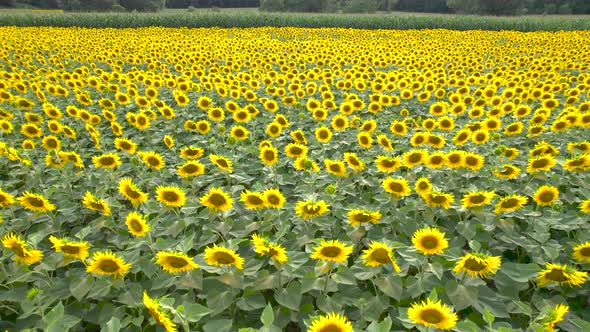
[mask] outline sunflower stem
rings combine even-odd
[[[330,275],[331,275],[332,270],[332,266],[330,263],[330,268],[328,272],[326,274],[325,282],[323,288],[322,295],[325,296],[326,294],[327,287]]]
[[[460,284],[464,285],[464,282],[466,278],[467,274],[466,272],[463,272],[462,278],[461,279]]]

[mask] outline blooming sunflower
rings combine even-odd
[[[552,167],[556,166],[556,162],[555,158],[550,155],[543,155],[536,157],[528,159],[527,172],[531,173],[539,171],[550,171]]]
[[[150,226],[147,222],[145,216],[134,211],[132,211],[127,214],[125,222],[128,228],[129,232],[133,235],[138,237],[142,237],[146,235],[150,230]]]
[[[278,150],[275,148],[271,146],[261,148],[259,153],[259,157],[264,164],[268,166],[272,166],[278,162]]]
[[[232,161],[229,159],[220,155],[210,154],[209,157],[210,161],[214,164],[219,168],[231,174],[233,170],[232,165]]]
[[[54,248],[56,252],[62,252],[67,263],[71,259],[79,259],[84,262],[89,255],[88,250],[90,247],[89,243],[84,241],[68,241],[67,239],[54,237],[53,235],[49,237],[49,241],[53,244],[53,248]]]
[[[1,188],[0,190],[0,207],[5,208],[9,207],[9,206],[14,204],[16,201],[13,195],[4,191]]]
[[[446,154],[442,152],[436,152],[431,154],[426,158],[425,162],[426,166],[427,166],[434,169],[438,169],[445,165],[446,163]]]
[[[105,216],[109,216],[111,214],[111,210],[109,205],[104,199],[100,199],[92,194],[91,192],[87,191],[84,196],[82,202],[85,207],[91,210],[99,212],[103,215]]]
[[[211,188],[208,193],[200,197],[200,203],[208,208],[212,211],[217,212],[222,212],[231,209],[233,205],[233,200],[230,195],[221,189],[222,188],[216,187],[218,188]]]
[[[113,253],[109,250],[95,252],[92,256],[91,261],[87,264],[86,269],[87,272],[91,272],[96,274],[113,276],[114,279],[122,277],[128,272],[132,265],[117,255]]]
[[[288,157],[298,159],[296,158],[304,157],[307,155],[308,149],[306,146],[298,143],[289,143],[285,148],[285,152]]]
[[[552,205],[557,200],[559,195],[559,191],[557,187],[553,186],[543,185],[537,189],[537,190],[534,194],[533,198],[536,203],[541,206],[548,206]]]
[[[47,212],[55,210],[56,206],[48,201],[45,197],[39,194],[35,194],[30,192],[24,192],[21,196],[16,199],[20,205],[29,210],[37,212]]]
[[[353,332],[352,324],[347,318],[347,317],[340,314],[332,313],[328,313],[327,315],[318,317],[312,320],[310,327],[307,330],[307,332]]]
[[[278,209],[282,207],[285,203],[285,198],[283,194],[281,193],[279,189],[275,188],[268,188],[262,193],[263,199],[267,208],[271,208]]]
[[[294,162],[294,165],[295,169],[299,171],[303,171],[307,170],[308,171],[319,172],[320,168],[319,167],[315,161],[306,157],[299,157],[301,158],[297,158]]]
[[[528,197],[515,194],[511,194],[502,198],[496,203],[494,213],[498,214],[502,212],[508,212],[517,210],[522,208],[528,201]]]
[[[348,211],[347,215],[350,224],[354,226],[369,223],[375,224],[380,220],[382,216],[379,211],[371,211],[363,209],[353,209]]]
[[[407,180],[402,178],[396,178],[388,177],[382,181],[382,188],[387,192],[398,198],[404,197],[410,195],[411,189],[409,185]]]
[[[473,191],[464,195],[461,200],[462,208],[478,207],[490,204],[495,195],[495,191]]]
[[[444,330],[449,330],[455,326],[458,319],[457,314],[452,312],[452,309],[440,301],[434,302],[428,299],[424,302],[420,303],[414,303],[408,310],[408,318],[415,323],[429,327],[435,327]]]
[[[137,148],[138,145],[130,139],[126,138],[116,138],[114,142],[114,145],[116,149],[124,151],[130,154],[134,154],[136,152]]]
[[[121,165],[122,165],[122,163],[118,154],[116,153],[108,153],[97,156],[92,157],[92,161],[96,168],[102,168],[109,169],[117,167]]]
[[[20,235],[13,233],[8,233],[2,238],[1,242],[4,247],[11,250],[15,255],[14,259],[17,263],[22,264],[29,265],[34,264],[38,262],[42,259],[43,255],[42,251],[32,248],[22,239]]]
[[[143,295],[143,301],[144,305],[148,310],[153,318],[155,319],[158,324],[162,325],[167,332],[177,332],[176,325],[170,317],[169,313],[165,312],[161,305],[155,300],[149,297],[146,290],[144,290]]]
[[[365,163],[360,159],[356,153],[346,152],[343,157],[344,161],[348,164],[349,167],[358,171],[362,171],[365,167]]]
[[[288,261],[288,257],[285,248],[275,243],[271,242],[267,239],[258,235],[253,233],[251,241],[254,246],[254,251],[262,256],[269,256],[273,258],[278,264],[283,264]]]
[[[453,151],[449,151],[446,155],[446,163],[449,168],[453,168],[454,169],[462,167],[464,164],[465,152],[462,150],[451,150]]]
[[[159,251],[156,255],[156,263],[162,267],[164,271],[171,273],[179,273],[189,271],[195,269],[199,267],[192,258],[182,253],[178,252]]]
[[[328,127],[324,126],[320,126],[315,129],[314,133],[317,140],[322,143],[327,143],[331,140],[332,136],[332,133]]]
[[[492,256],[481,253],[468,253],[460,258],[460,259],[456,264],[453,270],[456,273],[462,272],[466,273],[472,277],[479,277],[484,278],[491,274],[495,274],[499,268],[501,263],[501,256]]]
[[[201,163],[197,161],[193,160],[188,160],[183,164],[177,167],[177,172],[181,177],[186,178],[188,178],[201,175],[204,174],[205,170],[205,166]]]
[[[423,149],[420,149],[416,150],[411,150],[407,152],[402,155],[403,162],[406,167],[411,168],[419,165],[423,163],[428,155],[428,151]]]
[[[569,305],[559,304],[551,309],[551,310],[542,321],[543,322],[543,326],[547,332],[551,332],[555,331],[555,328],[558,323],[563,320],[564,316],[569,310]]]
[[[580,286],[586,282],[588,277],[588,273],[579,271],[574,268],[567,265],[563,265],[550,263],[545,263],[545,269],[540,272],[536,278],[539,283],[539,286],[543,287],[550,283],[557,283],[563,286],[567,286],[571,287],[576,286]]]
[[[119,181],[118,188],[119,193],[126,199],[130,201],[134,207],[145,202],[148,200],[148,194],[141,191],[133,182],[131,178],[124,178]]]
[[[156,189],[156,200],[170,207],[183,207],[186,203],[186,194],[183,189],[176,186],[158,186]]]
[[[238,269],[243,269],[244,260],[236,251],[214,244],[213,247],[209,247],[205,249],[204,258],[207,264],[214,266],[227,266],[234,265]]]
[[[388,264],[392,264],[395,271],[399,273],[401,271],[393,255],[393,248],[382,242],[372,241],[369,246],[369,248],[363,251],[361,258],[366,266],[375,267],[384,265]]]
[[[476,171],[482,168],[485,162],[485,160],[483,156],[478,154],[468,152],[464,154],[463,165],[465,167],[471,170]]]
[[[242,201],[246,207],[248,209],[255,210],[264,208],[266,206],[264,197],[262,193],[258,192],[253,192],[249,190],[246,190],[240,193],[240,201]]]
[[[156,152],[152,151],[146,151],[144,152],[138,152],[138,154],[141,158],[145,165],[149,167],[150,168],[157,170],[161,170],[165,165],[165,161],[162,156],[162,155]]]
[[[520,173],[521,172],[520,168],[517,167],[513,165],[507,164],[503,164],[501,167],[493,171],[494,176],[505,179],[513,179],[517,177]]]
[[[393,172],[398,169],[402,164],[402,160],[398,157],[388,157],[383,155],[379,155],[375,160],[375,162],[377,169],[381,172],[388,173]]]
[[[442,253],[448,246],[448,242],[445,237],[445,233],[436,228],[427,227],[415,231],[412,237],[412,242],[415,248],[423,254],[426,255],[433,255],[438,253]]]
[[[192,146],[187,146],[182,148],[180,152],[180,156],[185,159],[197,159],[203,156],[205,151],[201,148]]]
[[[453,194],[436,191],[432,191],[427,194],[423,195],[423,197],[430,206],[435,207],[441,206],[445,209],[449,209],[451,205],[455,200]]]
[[[577,245],[573,247],[573,256],[577,261],[582,262],[590,263],[590,240],[585,242]]]
[[[236,125],[238,126],[233,126],[230,131],[230,136],[236,139],[237,140],[246,140],[248,137],[250,132],[244,127],[242,126]]]
[[[329,262],[344,263],[348,258],[348,256],[353,252],[353,247],[341,242],[338,240],[332,240],[328,241],[322,240],[321,243],[313,248],[313,253],[311,254],[311,258]]]
[[[581,202],[579,206],[580,211],[584,213],[590,213],[590,198],[586,198],[588,199],[581,201]]]
[[[415,184],[415,191],[417,192],[422,196],[429,194],[432,190],[433,187],[431,183],[428,178],[422,177],[418,179],[417,180]]]
[[[345,177],[346,175],[346,167],[344,162],[340,160],[325,159],[324,162],[326,169],[327,172],[334,175],[341,177]]]
[[[298,216],[303,219],[311,219],[315,217],[323,215],[329,211],[329,205],[325,201],[321,200],[317,201],[311,200],[307,200],[305,201],[298,201],[295,207],[295,211]]]

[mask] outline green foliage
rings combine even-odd
[[[165,0],[119,0],[121,6],[130,11],[134,10],[139,11],[150,11],[154,12],[163,9],[165,4]]]
[[[447,0],[447,6],[452,9],[456,11],[455,12],[459,13],[470,14],[474,14],[478,12],[479,10],[479,0]]]
[[[13,7],[15,5],[16,1],[14,0],[0,0],[0,6],[9,7]]]
[[[342,10],[346,13],[374,13],[377,9],[379,4],[377,0],[349,0],[346,4]]]
[[[260,10],[270,12],[276,12],[283,11],[285,8],[284,0],[262,0],[260,7]]]
[[[81,9],[88,10],[104,11],[108,11],[116,4],[116,0],[80,0],[80,3]]]

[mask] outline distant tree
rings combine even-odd
[[[524,0],[480,0],[480,14],[503,15],[515,15],[520,12],[518,10],[524,7]]]
[[[447,0],[446,4],[450,8],[454,10],[455,12],[465,14],[474,14],[479,12],[479,0]]]
[[[191,3],[191,1],[189,0],[167,0],[166,5],[166,7],[171,8],[188,8],[188,7]]]
[[[16,1],[14,0],[0,0],[0,6],[9,7],[13,7],[15,5]]]
[[[81,9],[86,10],[109,11],[112,7],[112,6],[116,4],[116,0],[80,0],[80,3]]]
[[[124,8],[128,10],[147,11],[158,11],[164,8],[165,0],[120,0],[120,5],[124,7]]]

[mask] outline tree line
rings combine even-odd
[[[76,11],[156,11],[166,8],[209,8],[213,7],[226,8],[257,7],[264,11],[313,12],[361,12],[394,11],[448,13],[492,15],[552,14],[590,14],[590,0],[0,0],[0,6],[25,8],[30,7]]]

